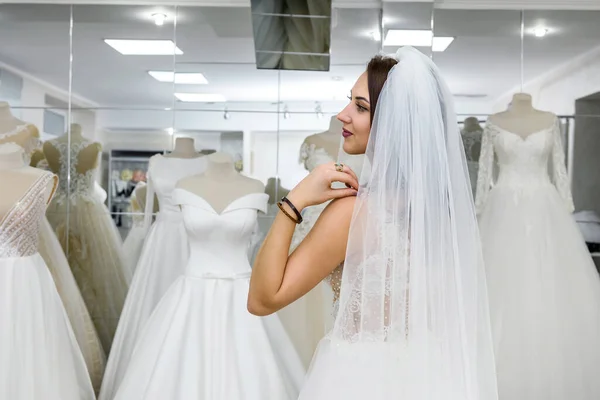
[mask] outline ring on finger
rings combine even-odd
[[[336,171],[339,172],[343,172],[344,166],[344,164],[340,163],[336,163],[335,166]]]

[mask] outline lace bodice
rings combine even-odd
[[[335,160],[325,149],[318,147],[314,144],[309,144],[305,142],[301,145],[300,156],[299,162],[304,164],[306,170],[310,172],[311,171],[318,166],[327,163],[335,161]]]
[[[45,173],[38,178],[34,183],[26,192],[19,201],[16,202],[5,216],[0,221],[0,258],[19,257],[23,257],[30,256],[38,252],[39,232],[42,220],[44,216],[47,202],[46,189],[48,185],[55,177],[52,173]]]
[[[565,157],[561,139],[559,119],[555,119],[553,125],[548,128],[533,133],[524,138],[512,132],[508,131],[488,122],[483,135],[478,178],[477,182],[476,207],[478,214],[482,211],[492,187],[506,187],[520,191],[535,190],[540,186],[553,184],[560,195],[563,199],[568,210],[572,212],[574,208],[565,161]],[[494,183],[494,171],[495,161],[499,169],[498,178]]]
[[[461,133],[467,161],[470,162],[478,162],[480,154],[482,139],[482,131],[477,130],[473,131],[467,131],[463,130]]]
[[[83,174],[78,172],[78,158],[81,151],[92,144],[92,141],[85,139],[76,143],[71,143],[71,147],[67,142],[65,142],[54,139],[49,141],[52,145],[59,152],[60,156],[59,162],[60,166],[59,173],[59,185],[57,191],[57,201],[63,201],[67,196],[74,200],[81,197],[92,201],[96,200],[95,192],[94,175],[97,168],[89,169]],[[70,177],[70,185],[69,182],[69,175]]]
[[[18,145],[24,148],[25,164],[29,164],[29,162],[31,155],[36,149],[40,148],[42,141],[37,137],[32,135],[29,139],[23,142],[19,141]],[[10,138],[19,135],[28,130],[28,124],[18,125],[15,129],[5,133],[0,133],[0,140],[5,141],[5,140],[10,141]]]

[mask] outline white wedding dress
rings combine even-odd
[[[174,190],[174,202],[182,207],[183,220],[189,236],[191,254],[185,273],[172,284],[145,326],[115,400],[296,400],[305,372],[301,362],[277,316],[257,317],[247,312],[247,300],[251,270],[248,260],[248,246],[257,218],[257,210],[266,212],[268,195],[259,192],[243,196],[230,203],[223,212],[217,213],[206,200],[190,192],[179,188]]]
[[[570,214],[574,209],[564,160],[559,121],[552,126],[523,137],[488,122],[483,138],[476,200],[489,294],[500,400],[600,400],[600,279],[577,225]],[[494,152],[498,159],[499,175],[494,183]]]
[[[144,221],[143,208],[139,203],[135,189],[130,198],[131,203],[132,221],[132,225],[123,243],[123,250],[125,258],[125,264],[133,278],[136,267],[142,252],[146,231],[144,228]],[[139,182],[136,186],[136,188],[146,186],[146,182]]]
[[[158,154],[150,158],[147,176],[147,187],[145,213],[146,225],[149,225],[154,207],[154,196],[156,192],[160,210],[146,237],[135,271],[134,277],[128,294],[109,358],[99,399],[104,400],[112,400],[128,367],[131,356],[143,328],[159,301],[174,281],[184,273],[189,256],[188,238],[179,206],[173,200],[173,191],[177,182],[183,178],[202,173],[206,167],[206,161],[203,157],[191,158],[182,158],[168,157]]]
[[[24,195],[0,221],[0,400],[93,400],[95,396],[85,362],[53,280],[44,261],[38,252],[38,237],[46,206],[46,188],[54,178],[53,174],[48,173],[40,176]]]

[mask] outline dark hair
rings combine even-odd
[[[367,67],[368,90],[370,103],[370,117],[371,123],[373,122],[376,108],[379,96],[387,79],[389,72],[398,62],[395,58],[379,55],[377,55],[370,60]]]

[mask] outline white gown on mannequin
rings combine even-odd
[[[26,193],[0,221],[0,328],[0,399],[13,400],[93,400],[95,396],[83,357],[55,285],[46,265],[38,252],[39,227],[43,220],[46,203],[46,188],[55,176],[49,173],[40,176]]]
[[[54,230],[65,253],[95,326],[105,351],[109,352],[127,292],[129,279],[124,263],[121,238],[105,205],[99,201],[95,188],[95,180],[96,168],[81,174],[78,169],[78,157],[83,149],[94,143],[87,140],[71,144],[70,149],[65,141],[51,140],[52,145],[60,152],[59,188],[47,211],[47,218]],[[70,151],[70,166],[68,161]]]
[[[143,211],[141,208],[134,190],[132,196],[130,197],[131,203],[132,220],[132,225],[124,241],[123,246],[125,258],[125,263],[130,272],[131,276],[133,277],[136,267],[142,252],[144,240],[146,232],[144,228],[144,217],[142,213]],[[136,186],[136,188],[146,186],[146,182],[139,182]]]
[[[189,235],[191,253],[185,275],[177,279],[168,290],[145,327],[115,400],[296,400],[304,375],[304,368],[277,316],[257,317],[247,312],[247,300],[251,270],[248,260],[247,249],[257,217],[257,210],[266,212],[268,194],[254,193],[235,199],[222,213],[217,213],[206,200],[188,191],[179,188],[174,191],[175,203],[181,204],[185,225]]]
[[[573,206],[565,164],[558,119],[553,126],[531,134],[524,138],[488,122],[483,138],[476,204],[480,220],[480,231],[486,268],[497,368],[499,400],[563,400],[568,399],[589,400],[600,399],[600,279],[581,235],[572,216]],[[493,184],[494,149],[500,166],[498,180]],[[550,162],[552,172],[550,176],[548,168]]]
[[[150,225],[151,218],[154,207],[154,192],[158,198],[160,210],[146,237],[117,331],[105,374],[99,400],[112,400],[128,367],[129,362],[141,331],[161,298],[172,283],[184,273],[189,255],[188,240],[179,206],[173,202],[172,196],[175,185],[182,178],[202,173],[206,167],[206,161],[203,157],[193,158],[182,158],[168,157],[158,154],[150,159],[147,177],[147,188],[145,212],[146,227]]]

